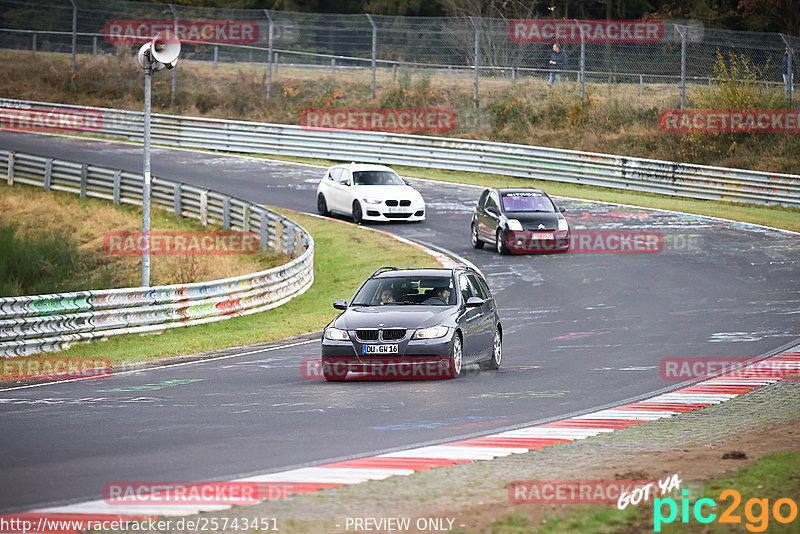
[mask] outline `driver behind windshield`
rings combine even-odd
[[[423,304],[441,305],[450,303],[449,302],[451,292],[449,288],[445,287],[440,287],[435,289],[433,295],[424,301]]]

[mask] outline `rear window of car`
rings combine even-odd
[[[502,195],[503,210],[507,212],[555,212],[554,206],[547,196],[541,193],[533,192],[517,192],[513,193],[507,193]]]
[[[388,171],[359,171],[353,173],[355,185],[405,185],[402,179],[395,173]]]
[[[386,277],[374,278],[367,281],[354,297],[351,306],[375,306],[392,304],[397,305],[410,305],[414,304],[427,305],[435,305],[456,304],[456,296],[453,290],[452,278],[447,276],[428,276],[424,277]],[[437,290],[448,289],[450,294],[446,303],[436,299],[430,300],[437,294]],[[391,294],[391,301],[385,298]]]

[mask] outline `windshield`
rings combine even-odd
[[[532,192],[518,192],[514,193],[507,193],[502,196],[503,209],[507,212],[555,212],[554,206],[547,196],[542,193]]]
[[[452,277],[447,276],[427,276],[423,277],[383,277],[368,280],[352,300],[351,306],[419,305],[443,306],[456,304],[456,295],[453,289]]]
[[[353,173],[354,181],[354,185],[405,185],[404,181],[396,174],[390,171],[359,171]]]

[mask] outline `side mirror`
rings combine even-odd
[[[561,206],[559,206],[559,212],[563,213],[567,211],[567,209],[565,207]]]
[[[485,209],[485,211],[488,213],[496,216],[500,214],[494,206],[490,206]]]
[[[347,307],[347,301],[343,299],[338,299],[333,303],[333,307],[336,309],[341,310],[345,310]]]
[[[351,181],[348,179],[345,180],[341,182],[344,186],[349,186],[351,185]]]
[[[467,308],[472,308],[481,306],[485,302],[484,299],[474,296],[468,298],[465,304]]]

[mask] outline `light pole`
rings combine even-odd
[[[143,138],[144,152],[143,175],[142,206],[142,287],[149,287],[150,283],[150,212],[151,178],[150,165],[151,81],[152,73],[165,68],[171,69],[176,66],[181,47],[180,42],[171,30],[165,30],[155,35],[152,40],[141,47],[138,53],[138,62],[145,72],[144,107],[144,123]]]

